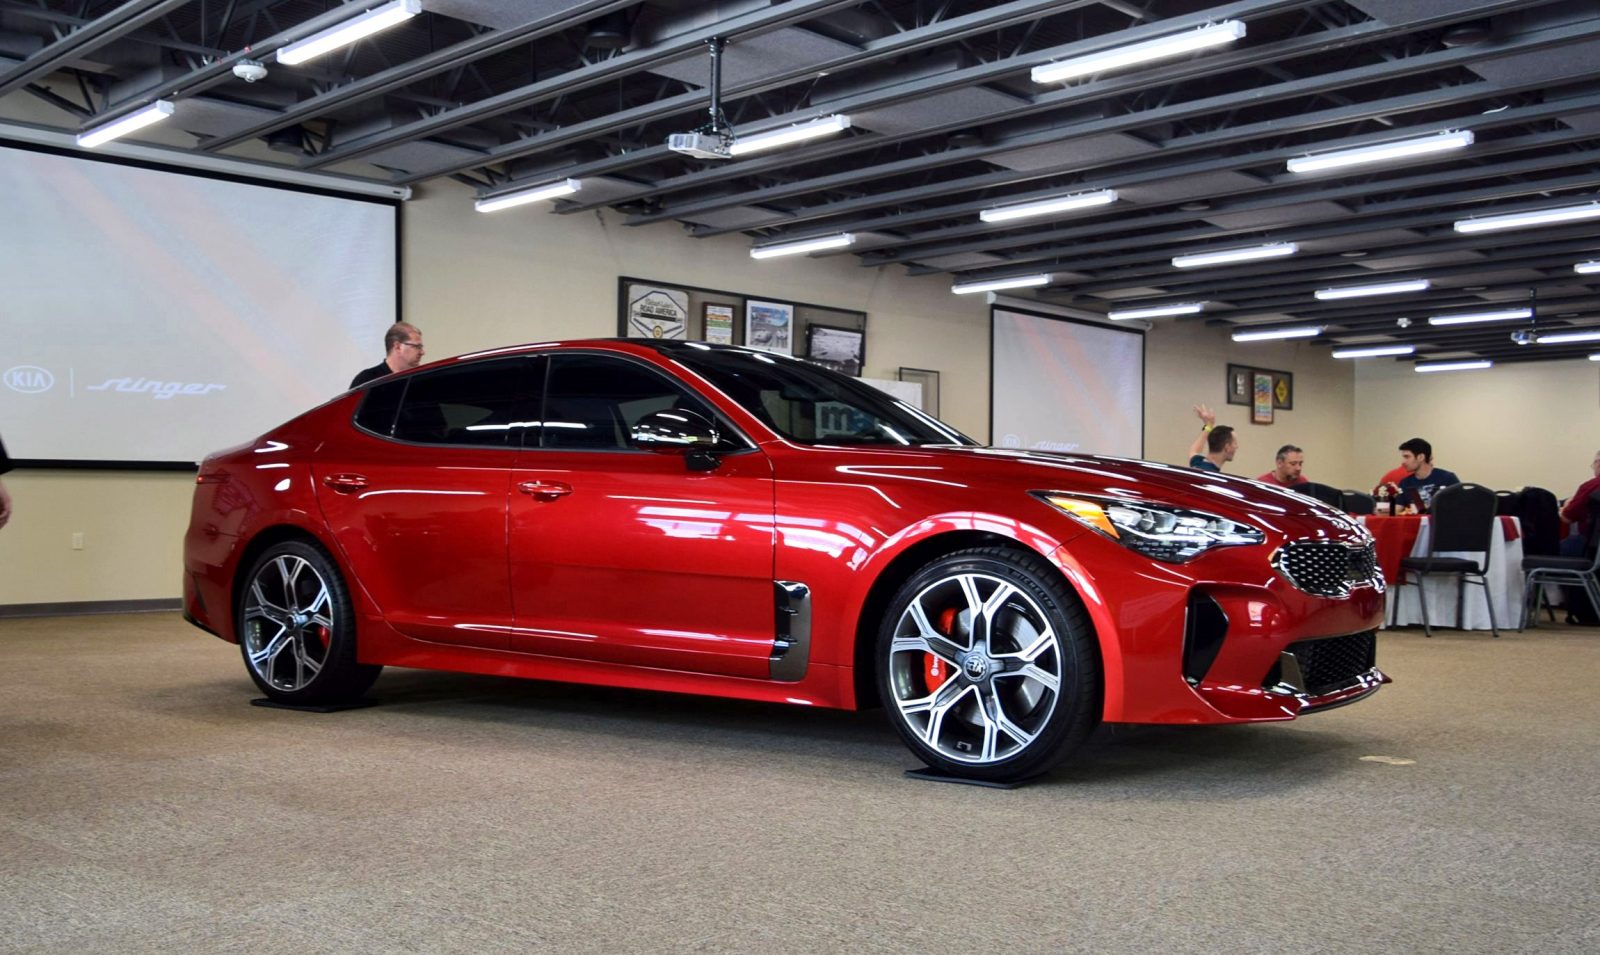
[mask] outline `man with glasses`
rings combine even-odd
[[[425,351],[420,330],[415,326],[401,321],[390,327],[384,337],[386,356],[382,362],[357,374],[352,380],[349,387],[353,389],[373,380],[415,367],[421,362]]]

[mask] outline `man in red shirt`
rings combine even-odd
[[[1258,481],[1283,487],[1289,487],[1310,483],[1302,473],[1304,461],[1304,451],[1299,447],[1287,443],[1277,451],[1274,469],[1259,476]]]
[[[1581,542],[1588,540],[1589,526],[1589,512],[1588,501],[1590,494],[1600,489],[1600,452],[1597,452],[1591,466],[1594,476],[1582,484],[1569,498],[1560,513],[1563,518],[1578,526],[1579,530],[1577,540]]]

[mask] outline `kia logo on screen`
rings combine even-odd
[[[2,380],[11,390],[26,394],[38,394],[49,390],[56,384],[53,374],[45,368],[29,365],[20,365],[7,369]]]

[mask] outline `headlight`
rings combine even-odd
[[[1039,491],[1034,495],[1100,533],[1145,556],[1167,562],[1182,563],[1214,547],[1263,543],[1265,535],[1257,528],[1208,513],[1141,502]]]

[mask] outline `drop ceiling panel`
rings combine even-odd
[[[803,29],[788,28],[748,37],[736,37],[725,46],[722,58],[722,82],[725,89],[820,62],[859,52],[855,47]],[[651,66],[649,72],[701,87],[709,85],[710,71],[709,56],[703,52]]]
[[[1479,262],[1485,258],[1482,254],[1471,250],[1459,250],[1459,251],[1385,257],[1370,257],[1352,260],[1352,264],[1375,270],[1408,269],[1430,266],[1457,265]]]
[[[968,87],[901,102],[882,108],[851,112],[852,124],[889,135],[913,132],[930,127],[969,120],[977,121],[1001,111],[1025,105],[1023,100],[981,87]]]
[[[716,228],[747,229],[773,224],[789,218],[788,213],[752,206],[738,206],[697,213],[682,216],[684,221]]]
[[[1320,254],[1349,251],[1364,251],[1373,254],[1382,254],[1384,246],[1410,243],[1422,238],[1422,233],[1401,229],[1387,229],[1299,241],[1302,254]]]
[[[1093,165],[1111,160],[1130,157],[1155,151],[1157,147],[1139,138],[1123,134],[1107,134],[1087,137],[1059,144],[1045,144],[987,156],[984,161],[1005,168],[1020,170],[1070,166],[1074,164]]]
[[[963,253],[951,255],[937,256],[918,259],[917,264],[940,269],[970,269],[1003,264],[1006,260],[999,256],[985,253]]]
[[[1313,202],[1242,211],[1233,213],[1224,212],[1207,215],[1206,221],[1223,228],[1234,229],[1257,228],[1322,221],[1334,221],[1348,217],[1350,211],[1338,204],[1331,202]]]
[[[1149,183],[1117,188],[1120,198],[1126,201],[1139,204],[1179,203],[1193,199],[1229,193],[1249,191],[1265,184],[1263,178],[1238,172],[1221,171],[1197,174]]]

